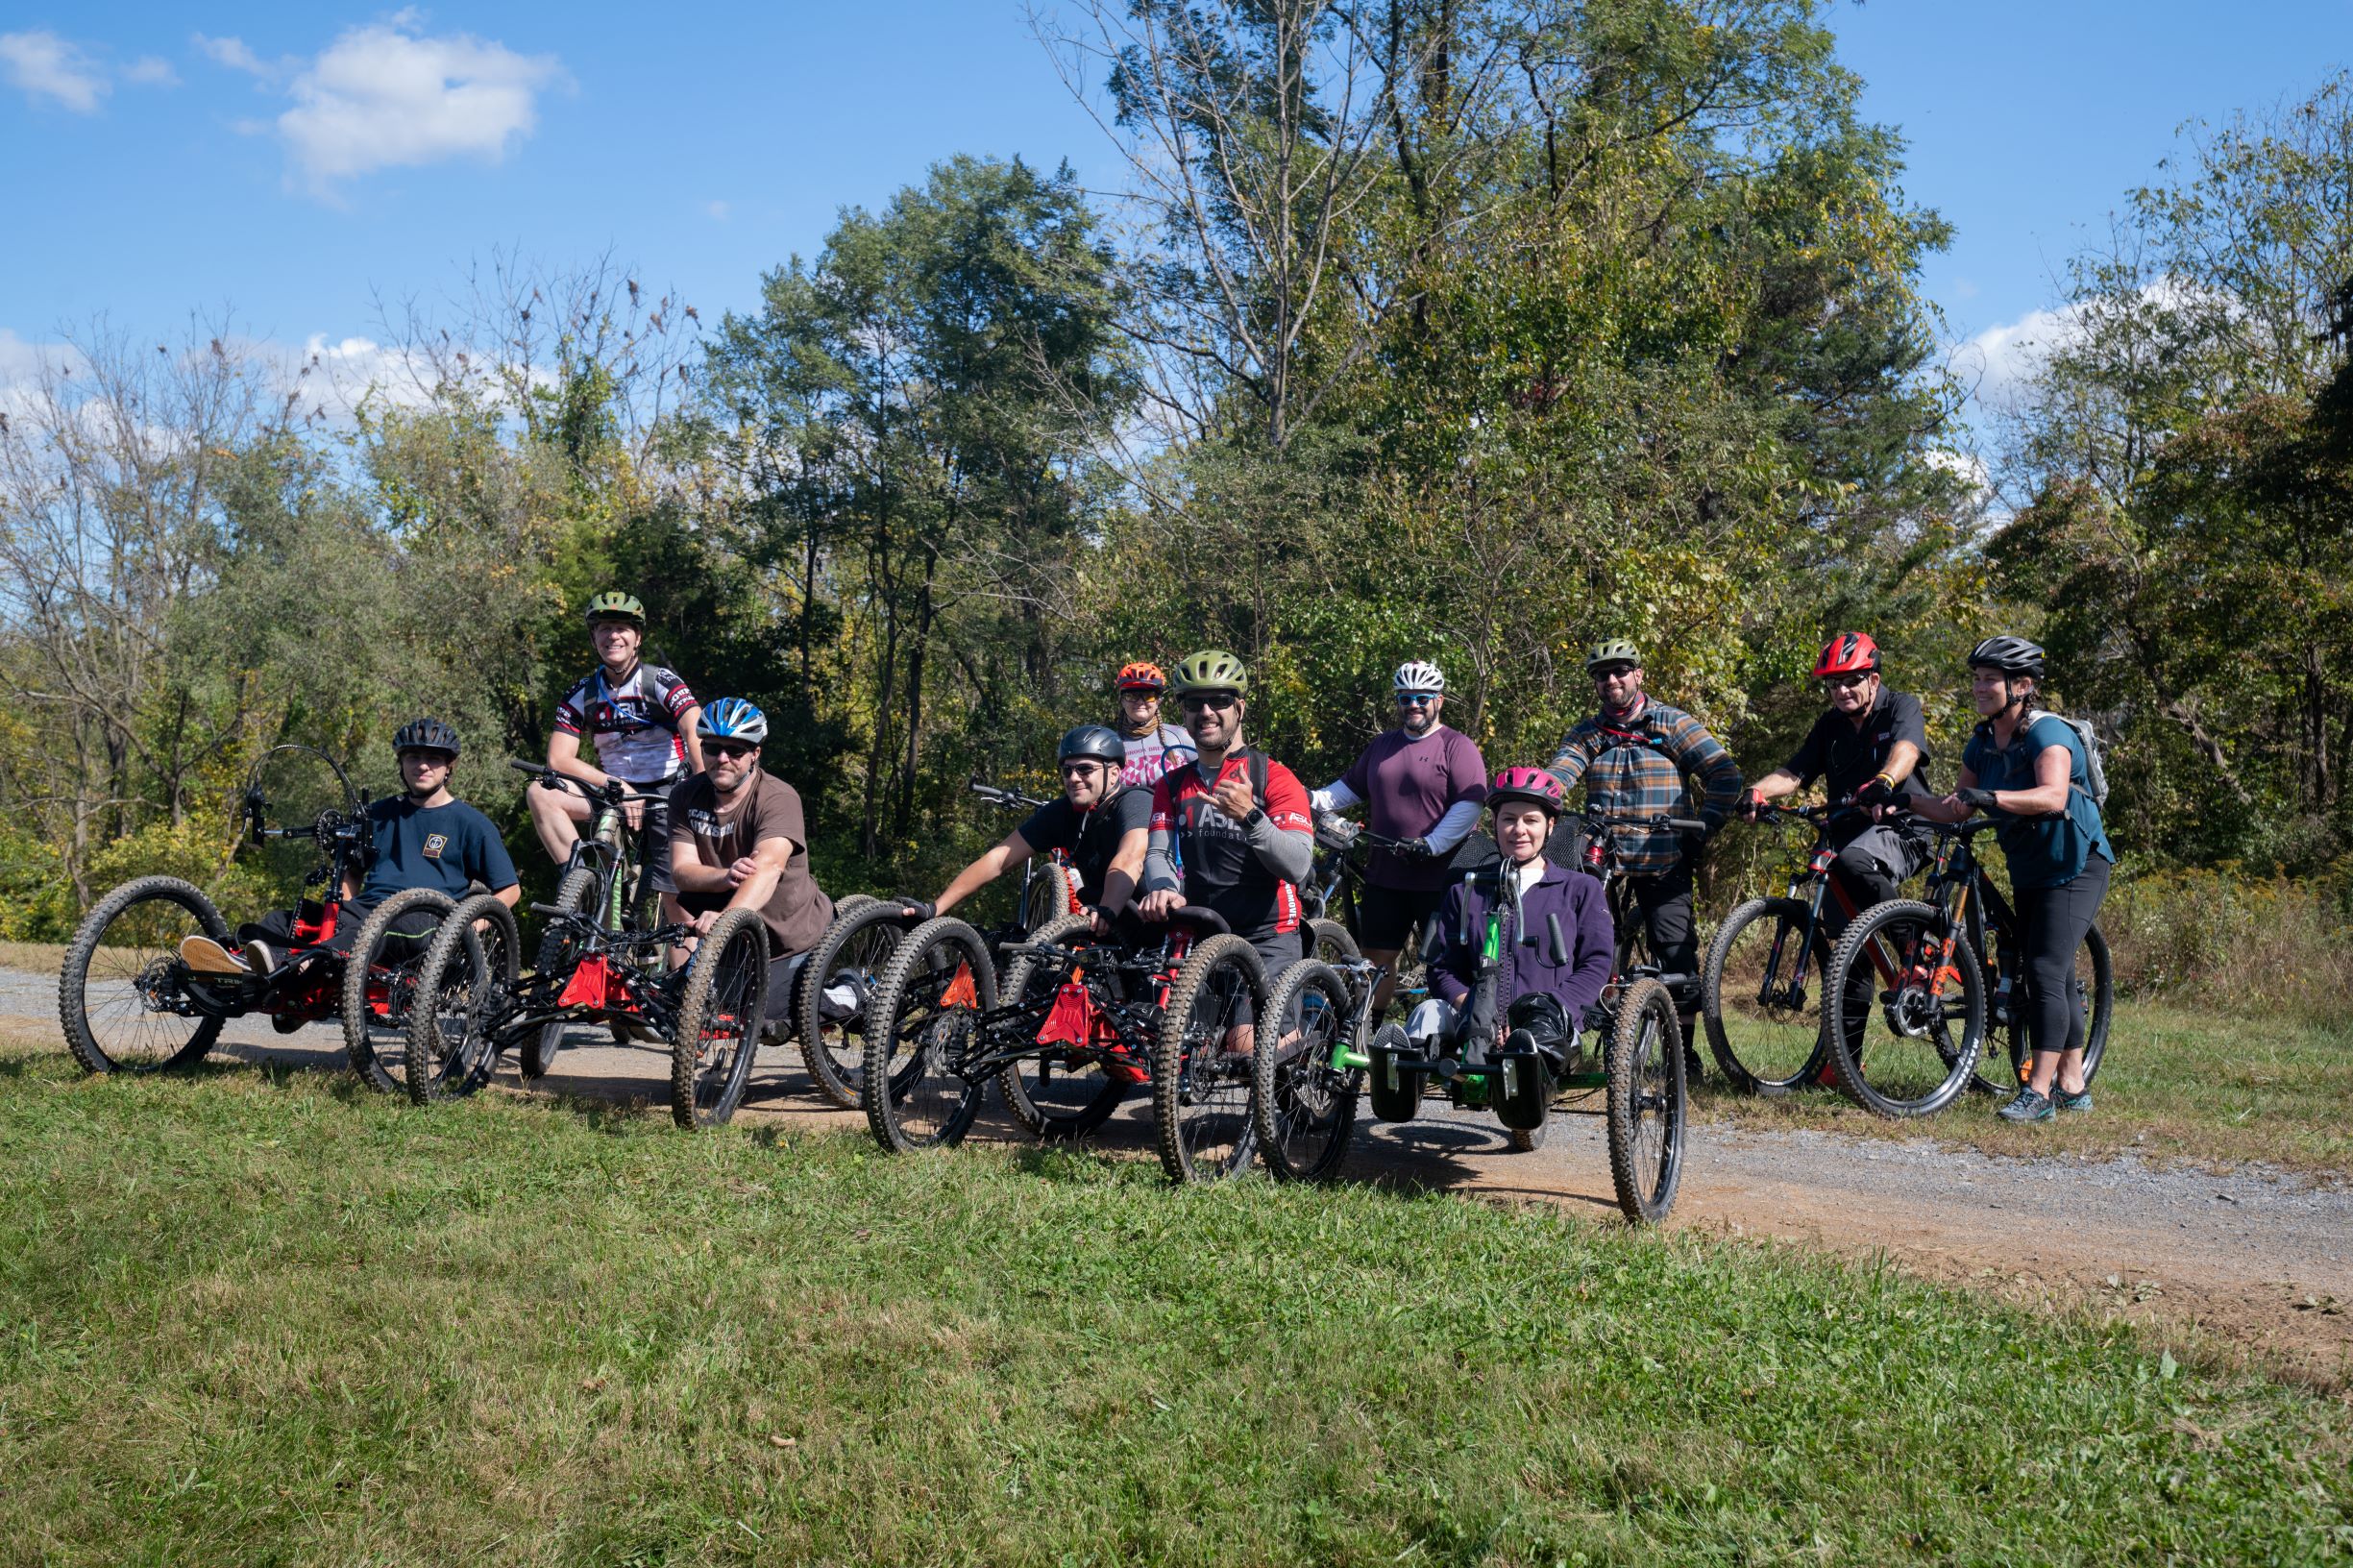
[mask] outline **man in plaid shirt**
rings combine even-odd
[[[1591,801],[1609,814],[1698,817],[1713,833],[1734,809],[1743,784],[1739,769],[1728,750],[1691,715],[1645,697],[1640,654],[1631,642],[1616,638],[1594,645],[1586,662],[1602,710],[1572,729],[1548,765],[1567,792],[1583,780]],[[1679,990],[1696,1005],[1700,962],[1692,902],[1697,847],[1670,829],[1622,830],[1614,842],[1646,924],[1651,950],[1665,974],[1688,976],[1693,984]],[[1685,778],[1697,774],[1703,782],[1703,799],[1696,814],[1690,806]],[[1692,1054],[1691,1014],[1683,1017],[1685,1051]]]

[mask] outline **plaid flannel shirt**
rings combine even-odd
[[[1634,719],[1612,721],[1597,716],[1579,723],[1562,742],[1547,768],[1572,792],[1582,779],[1590,800],[1611,814],[1696,816],[1712,830],[1720,826],[1736,804],[1743,782],[1739,768],[1727,749],[1697,720],[1680,710],[1651,699]],[[1667,828],[1619,831],[1616,842],[1622,869],[1630,874],[1656,875],[1672,870],[1686,854],[1682,837]],[[1691,808],[1685,780],[1695,774],[1703,781],[1703,799],[1696,814]]]

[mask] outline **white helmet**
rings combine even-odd
[[[1400,694],[1409,692],[1441,694],[1446,690],[1445,678],[1437,666],[1427,661],[1410,660],[1398,667],[1393,675],[1393,691]]]

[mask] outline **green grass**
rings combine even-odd
[[[2004,1155],[2140,1153],[2149,1158],[2219,1164],[2257,1161],[2318,1175],[2353,1173],[2353,1031],[2275,1017],[2235,1018],[2213,1013],[2125,1003],[2117,1010],[2108,1050],[2094,1084],[2095,1113],[2024,1127],[2003,1122],[1994,1115],[1998,1099],[1973,1093],[1933,1117],[1898,1121],[1871,1116],[1831,1089],[1765,1101],[1727,1093],[1703,1038],[1698,1042],[1707,1073],[1694,1114],[1757,1129],[1813,1127],[1883,1137],[1931,1139]]]
[[[686,1136],[649,1116],[494,1099],[419,1113],[333,1078],[223,1068],[174,1079],[82,1081],[57,1057],[0,1059],[0,1557],[61,1562],[1224,1562],[2313,1561],[2353,1550],[2344,1407],[2214,1364],[2178,1365],[2120,1327],[2045,1318],[1797,1252],[1588,1225],[1549,1212],[1357,1188],[1169,1191],[1147,1164],[984,1151],[891,1161],[855,1137]]]

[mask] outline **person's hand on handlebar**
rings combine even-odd
[[[1750,789],[1734,809],[1744,821],[1757,822],[1768,808],[1768,803],[1760,791]]]
[[[1430,844],[1426,837],[1416,837],[1402,841],[1395,845],[1394,853],[1407,859],[1434,859],[1438,852]]]
[[[1998,810],[1995,792],[1979,788],[1955,790],[1950,798],[1957,806],[1974,810]]]
[[[1145,894],[1133,907],[1143,919],[1163,923],[1184,901],[1180,892],[1173,889],[1161,889]]]

